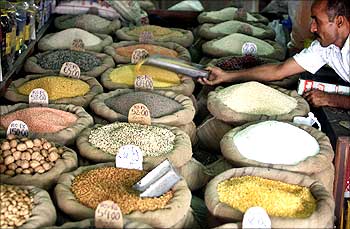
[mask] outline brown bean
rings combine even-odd
[[[34,169],[39,166],[40,166],[40,162],[39,162],[35,160],[34,161],[30,161],[30,167]]]
[[[4,161],[4,164],[7,165],[8,165],[14,162],[15,161],[13,156],[7,156]]]
[[[40,147],[38,146],[42,145],[42,143],[40,139],[37,138],[33,140],[33,145],[36,147]]]
[[[26,169],[28,169],[30,165],[29,163],[30,162],[26,160],[22,160],[22,163],[21,168]]]
[[[4,141],[1,145],[1,150],[10,150],[11,148],[10,143],[8,141]]]
[[[21,172],[24,174],[31,174],[31,171],[29,169],[25,169]]]
[[[42,166],[38,166],[34,169],[35,171],[36,172],[40,174],[44,173],[46,171]]]
[[[51,148],[52,146],[53,145],[49,142],[45,142],[43,145],[43,148],[47,150]]]
[[[17,145],[16,149],[20,151],[25,151],[27,148],[26,144],[22,143],[21,143]]]
[[[19,151],[15,151],[12,155],[14,157],[14,161],[15,159],[16,161],[21,159],[21,154],[23,154]]]
[[[23,169],[19,167],[18,168],[17,167],[15,171],[16,173],[17,174],[21,174],[23,170]]]
[[[28,152],[23,152],[21,156],[21,160],[27,160],[27,161],[31,160],[31,154]]]
[[[40,151],[42,156],[47,157],[48,157],[48,151],[44,149],[43,149],[41,150]]]
[[[8,134],[10,135],[7,135],[7,139],[10,140],[18,138],[15,136],[17,135],[12,134]]]
[[[5,173],[6,175],[13,176],[15,175],[15,171],[13,170],[6,170]]]
[[[38,152],[34,152],[31,156],[31,160],[35,160],[40,161],[41,157],[41,154]]]
[[[8,168],[8,169],[12,170],[16,170],[17,166],[15,163],[12,163],[7,166]]]
[[[33,141],[31,140],[27,140],[26,139],[25,144],[27,147],[28,148],[32,148],[34,145]]]
[[[51,152],[48,157],[51,162],[52,162],[56,161],[59,157],[59,155],[55,152]]]
[[[43,167],[46,171],[51,169],[53,167],[48,163],[46,162],[42,164]]]
[[[10,141],[10,144],[11,148],[16,148],[17,146],[17,141],[18,140],[14,139]]]
[[[6,171],[7,167],[5,165],[1,164],[0,165],[0,174],[2,174]]]
[[[12,155],[12,152],[10,150],[7,150],[3,151],[2,155],[4,158],[10,155]]]

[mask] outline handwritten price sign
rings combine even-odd
[[[137,146],[133,145],[125,145],[121,147],[120,147],[116,156],[116,167],[119,168],[134,169],[143,170],[143,165],[142,167],[143,159],[143,153],[141,149]]]
[[[60,74],[66,76],[78,79],[80,78],[80,70],[79,66],[72,62],[65,62],[62,66],[60,72]]]
[[[71,50],[78,51],[85,51],[85,47],[84,43],[82,39],[74,39],[71,46]]]
[[[39,105],[48,106],[49,101],[48,96],[48,94],[44,89],[40,88],[36,88],[31,91],[29,95],[29,104],[32,105]]]
[[[145,49],[135,49],[132,54],[131,57],[131,62],[132,64],[136,64],[141,61],[147,58],[149,55],[148,51]]]
[[[141,76],[137,76],[134,83],[134,87],[136,91],[141,90],[153,90],[153,81],[151,76],[145,75],[139,75]]]
[[[266,228],[271,229],[271,221],[267,213],[264,208],[258,207],[250,207],[245,213],[243,218],[242,227],[244,229],[252,228],[261,229]]]
[[[154,37],[152,32],[150,31],[144,31],[140,34],[139,38],[139,42],[142,43],[150,43],[154,41]]]
[[[128,122],[131,123],[137,123],[145,125],[150,125],[151,123],[150,111],[149,110],[145,105],[141,103],[136,103],[138,104],[134,104],[129,110],[128,117]]]
[[[251,42],[247,42],[243,44],[242,47],[242,54],[245,55],[257,55],[257,50],[258,52],[257,48],[256,44],[255,44]]]
[[[118,205],[112,201],[111,200],[107,200],[100,203],[97,207],[95,211],[95,227],[98,228],[123,228],[123,220],[121,211]]]
[[[7,135],[12,134],[16,135],[20,137],[28,137],[29,135],[29,130],[27,125],[23,121],[17,120],[15,120],[11,122],[7,129]]]

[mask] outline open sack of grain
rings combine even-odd
[[[177,28],[169,28],[153,25],[145,25],[141,26],[129,27],[124,27],[116,31],[116,35],[119,40],[130,41],[139,41],[140,37],[143,32],[151,32],[152,34],[153,41],[158,42],[173,42],[178,44],[186,48],[192,45],[194,39],[193,35],[191,31]]]
[[[40,51],[44,51],[60,49],[67,49],[71,48],[72,44],[75,39],[80,39],[83,41],[85,50],[97,52],[102,52],[104,47],[108,45],[112,44],[113,41],[111,36],[104,34],[97,34],[90,33],[84,30],[76,28],[71,28],[56,33],[46,34],[38,43],[38,48]]]
[[[191,193],[187,186],[185,181],[181,180],[169,191],[157,198],[140,198],[137,192],[134,191],[131,186],[147,173],[146,171],[115,168],[113,163],[108,163],[82,167],[70,173],[63,174],[60,178],[54,192],[59,208],[73,219],[78,220],[90,218],[94,217],[94,210],[100,202],[107,200],[111,200],[118,204],[124,216],[129,219],[144,223],[156,228],[183,228],[184,226],[191,228],[195,225],[195,221],[191,212],[190,204],[191,200]]]
[[[51,226],[55,224],[56,218],[56,212],[55,208],[47,191],[41,189],[34,186],[16,186],[10,185],[0,184],[0,192],[1,200],[0,207],[1,211],[0,216],[0,228],[17,228],[21,229],[30,228],[41,228],[47,226]]]
[[[235,20],[247,22],[253,22],[257,23],[258,22],[266,24],[268,24],[269,20],[258,13],[254,13],[246,12],[244,9],[240,8],[232,7],[228,7],[216,11],[202,12],[197,18],[200,24],[209,23],[219,23],[232,20]]]
[[[160,68],[148,65],[143,65],[137,70],[135,65],[130,64],[118,67],[114,69],[109,69],[102,75],[101,80],[102,85],[109,90],[112,90],[126,88],[134,88],[134,82],[137,75],[148,75],[152,77],[153,82],[153,86],[155,90],[167,90],[172,91],[178,94],[182,94],[186,96],[192,95],[195,85],[192,78],[170,71]]]
[[[221,174],[212,179],[207,186],[205,193],[205,201],[210,213],[218,219],[224,222],[235,222],[242,221],[244,212],[249,208],[255,206],[259,206],[265,209],[270,217],[272,228],[329,228],[333,227],[334,213],[334,201],[332,196],[324,187],[321,183],[313,179],[308,176],[286,171],[266,168],[246,167],[247,168],[231,169]]]
[[[264,120],[275,120],[292,121],[295,116],[305,116],[309,111],[309,106],[306,100],[301,97],[295,90],[289,90],[277,87],[278,86],[267,86],[257,82],[252,81],[252,82],[237,84],[225,88],[219,87],[209,93],[208,98],[208,109],[212,115],[218,119],[231,124],[237,125],[246,123],[251,121]]]
[[[109,68],[111,68],[115,66],[113,58],[106,54],[87,51],[76,51],[68,49],[58,50],[52,50],[37,54],[28,58],[24,65],[24,70],[29,73],[52,74],[57,74],[60,72],[62,65],[66,62],[72,62],[78,65],[81,71],[81,75],[85,75],[93,77],[98,77]]]
[[[97,15],[91,14],[83,14],[81,15],[64,15],[56,17],[54,23],[56,28],[60,30],[62,30],[72,28],[79,28],[87,31],[91,33],[108,34],[112,34],[118,29],[121,27],[121,23],[120,23],[119,19],[108,20]]]
[[[117,64],[124,64],[131,63],[131,57],[134,50],[139,49],[144,49],[151,55],[161,55],[170,57],[177,58],[184,60],[189,61],[191,60],[191,56],[188,50],[182,46],[176,43],[172,42],[157,42],[141,43],[137,41],[122,41],[105,47],[104,52],[113,57]]]
[[[77,168],[78,164],[77,155],[72,149],[62,146],[60,146],[43,138],[19,138],[13,135],[8,135],[6,139],[1,139],[0,160],[0,179],[2,184],[25,185],[33,185],[40,188],[48,190],[56,184],[59,177],[62,173],[69,172]]]
[[[98,94],[103,92],[103,88],[98,81],[94,78],[86,76],[81,76],[77,79],[61,76],[56,75],[52,76],[48,75],[28,75],[24,78],[21,78],[12,82],[5,93],[5,98],[11,101],[16,102],[28,102],[30,93],[33,89],[40,88],[44,89],[48,94],[49,103],[66,104],[72,104],[78,106],[87,107],[92,99]]]
[[[81,106],[58,104],[51,104],[47,107],[29,107],[28,104],[19,103],[15,105],[0,106],[0,136],[3,137],[6,135],[6,131],[11,122],[15,120],[20,120],[24,122],[28,125],[29,135],[32,138],[44,138],[55,143],[65,145],[72,145],[82,130],[92,125],[93,123],[93,119]]]

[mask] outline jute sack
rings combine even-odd
[[[56,162],[54,166],[48,171],[42,174],[36,173],[34,175],[22,174],[16,175],[12,177],[4,174],[0,174],[0,179],[2,184],[23,185],[33,185],[40,188],[47,190],[51,189],[56,184],[59,177],[62,173],[69,172],[77,168],[78,164],[77,154],[71,149],[66,147],[62,147],[64,148],[64,152],[60,158]]]
[[[103,88],[98,81],[94,78],[82,75],[79,79],[88,84],[90,89],[85,95],[81,96],[73,97],[69,98],[65,98],[54,100],[49,99],[49,104],[72,104],[78,106],[87,107],[92,99],[98,94],[103,92]],[[12,82],[5,93],[5,98],[11,101],[16,102],[24,102],[29,103],[29,95],[24,95],[19,93],[17,89],[22,85],[32,80],[38,79],[40,78],[50,76],[46,74],[44,75],[28,75],[24,78],[21,78]]]
[[[139,211],[135,211],[127,215],[128,219],[144,223],[157,228],[169,228],[173,227],[180,222],[183,222],[190,209],[191,193],[187,186],[185,181],[181,180],[172,188],[174,193],[173,197],[164,208],[153,211],[148,211],[143,213]],[[74,171],[69,173],[63,174],[60,178],[54,191],[54,195],[57,200],[58,207],[65,213],[75,220],[80,220],[94,217],[94,209],[89,208],[78,202],[71,190],[72,182],[76,176],[86,171],[98,168],[107,167],[114,167],[114,163],[105,163],[91,166],[81,167]],[[183,227],[179,225],[179,228]]]
[[[181,110],[177,111],[174,113],[156,118],[151,119],[152,124],[162,124],[172,126],[177,126],[184,125],[189,123],[193,120],[195,113],[195,109],[191,100],[189,97],[182,95],[178,95],[171,91],[153,91],[151,92],[168,98],[176,101],[182,106]],[[115,111],[106,105],[105,100],[113,97],[117,97],[126,94],[133,93],[136,91],[132,89],[120,89],[109,92],[101,94],[96,96],[90,104],[90,107],[94,113],[110,122],[121,121],[127,121],[128,117],[122,114]]]
[[[162,52],[157,50],[157,46],[160,49],[164,48],[172,50],[176,53],[172,54],[167,54],[171,57],[175,57],[187,61],[191,61],[191,56],[188,50],[182,46],[176,43],[172,42],[157,42],[141,43],[137,41],[119,41],[121,42],[111,44],[110,46],[105,46],[104,52],[113,57],[114,61],[119,64],[131,63],[131,57],[133,50],[139,49],[143,49],[147,50],[150,55],[154,55],[157,54],[162,55],[166,55]],[[131,49],[126,53],[120,53],[124,49]]]
[[[310,175],[311,178],[319,181],[323,184],[327,191],[332,194],[333,193],[334,183],[335,173],[335,169],[333,164],[330,160],[328,167],[327,167],[323,170],[317,173],[314,173]]]
[[[275,33],[273,29],[261,23],[248,23],[237,21],[228,21],[218,24],[214,24],[206,23],[200,26],[199,32],[199,36],[203,37],[205,39],[210,40],[225,36],[235,32],[244,34],[255,37],[261,39],[265,39],[274,40],[275,36]],[[213,27],[221,25],[227,25],[227,28],[220,29],[214,30]],[[261,33],[255,32],[255,29],[261,29],[265,31]],[[229,24],[232,23],[231,25]]]
[[[70,28],[79,28],[87,31],[93,33],[108,34],[112,34],[118,29],[121,27],[121,23],[118,19],[110,20],[105,19],[99,16],[91,14],[83,14],[81,15],[63,15],[55,18],[54,23],[55,27],[60,30],[62,30]]]
[[[32,138],[44,138],[50,141],[52,141],[58,144],[65,145],[70,145],[74,144],[75,140],[79,135],[82,130],[92,125],[93,125],[93,119],[82,107],[73,105],[55,104],[49,104],[49,108],[61,110],[72,113],[78,116],[77,122],[71,126],[54,133],[36,133],[29,131],[29,136]],[[29,104],[19,103],[18,104],[6,106],[0,106],[0,116],[17,111],[29,107]],[[5,137],[7,129],[0,129],[0,137]]]
[[[192,78],[179,74],[181,84],[174,86],[166,88],[165,87],[159,88],[154,88],[154,90],[157,90],[172,91],[178,94],[182,94],[186,96],[190,96],[193,93],[195,85]],[[111,68],[102,74],[101,79],[101,83],[103,87],[109,90],[123,89],[128,88],[134,88],[134,85],[131,85],[116,83],[111,80],[110,77],[111,72],[115,69]]]
[[[225,224],[212,228],[213,229],[242,229],[242,223],[229,223]]]
[[[285,89],[275,86],[271,85],[271,87],[297,100],[297,104],[296,108],[285,114],[269,116],[267,115],[260,115],[244,113],[237,112],[231,109],[227,106],[219,99],[217,97],[218,92],[224,88],[218,87],[213,91],[209,93],[208,98],[208,109],[212,115],[218,119],[230,124],[241,125],[248,122],[260,120],[271,120],[292,121],[294,117],[299,116],[305,116],[310,110],[309,106],[307,102],[304,98],[297,94],[296,90],[289,90]]]
[[[197,135],[196,132],[196,126],[194,122],[192,120],[191,122],[184,125],[178,126],[176,127],[178,128],[187,134],[190,138],[192,145],[195,145],[198,141]]]
[[[154,168],[167,158],[175,167],[180,167],[184,165],[191,160],[192,155],[192,151],[191,142],[189,137],[186,133],[175,127],[171,127],[159,124],[155,126],[163,127],[168,129],[172,131],[175,135],[174,145],[172,151],[166,154],[158,156],[150,157],[152,156],[143,156],[143,170],[150,170]],[[86,158],[91,161],[97,162],[110,162],[115,161],[115,155],[110,154],[100,149],[93,145],[89,141],[89,137],[92,130],[96,128],[103,126],[101,125],[96,125],[91,128],[87,128],[82,132],[79,135],[77,139],[76,144],[79,150],[81,156]]]
[[[102,52],[104,47],[108,45],[112,44],[113,41],[111,36],[104,34],[95,34],[89,33],[101,39],[101,41],[97,44],[89,45],[86,40],[84,36],[76,32],[68,38],[63,37],[71,33],[72,29],[68,29],[57,33],[51,33],[46,35],[42,38],[40,40],[38,44],[38,49],[41,51],[45,51],[59,49],[67,49],[71,48],[74,39],[82,39],[85,45],[85,47],[84,45],[85,50],[97,52]],[[57,35],[58,33],[62,33],[64,31],[68,34],[61,34]],[[79,31],[83,31],[85,30],[78,29],[74,29]],[[56,39],[64,39],[60,41]],[[59,44],[57,43],[60,42]]]
[[[296,173],[268,168],[247,167],[245,168],[231,169],[217,176],[208,183],[205,193],[205,201],[209,211],[216,217],[221,220],[227,222],[235,222],[243,220],[243,213],[237,209],[235,209],[219,201],[219,197],[217,191],[217,185],[223,181],[233,177],[250,176],[255,176],[264,178],[302,186],[309,188],[317,204],[316,209],[310,217],[304,219],[302,218],[290,218],[270,216],[272,228],[332,228],[333,226],[335,204],[331,195],[320,182],[313,179],[308,176]]]
[[[329,163],[333,162],[334,153],[328,137],[322,132],[310,126],[291,123],[291,121],[289,124],[297,127],[305,131],[315,138],[319,145],[320,150],[319,153],[313,156],[309,157],[295,165],[288,165],[278,164],[264,163],[249,159],[241,155],[234,141],[234,136],[246,128],[254,124],[260,123],[261,121],[257,122],[251,122],[235,128],[226,133],[222,139],[220,143],[222,153],[224,157],[236,167],[262,167],[283,170],[300,173],[307,175],[318,173],[329,167]],[[293,144],[304,144],[306,143],[300,142],[296,142]]]
[[[57,70],[53,69],[45,69],[40,66],[37,60],[41,57],[56,51],[57,50],[50,50],[45,52],[36,54],[36,55],[29,57],[26,61],[24,65],[24,70],[27,72],[31,73],[48,74],[58,74],[60,71],[60,69]],[[83,51],[86,53],[89,53],[94,55],[99,59],[101,60],[101,65],[96,67],[95,67],[89,71],[81,71],[81,75],[84,75],[94,77],[98,77],[109,68],[113,68],[115,65],[112,57],[103,53],[99,53],[87,51]]]
[[[140,33],[133,33],[131,32],[135,29],[142,30],[144,27],[144,31],[153,31],[153,41],[158,42],[173,42],[178,44],[186,48],[190,47],[193,43],[194,37],[191,31],[177,28],[166,28],[158,26],[150,25],[146,25],[148,26],[124,27],[116,31],[116,35],[117,39],[127,41],[139,41],[140,37]],[[158,35],[155,33],[159,32],[164,29],[172,31],[170,33],[166,33]]]

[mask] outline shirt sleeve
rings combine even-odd
[[[326,64],[326,62],[323,57],[323,50],[325,48],[322,48],[317,40],[316,40],[311,43],[311,44],[309,48],[304,49],[299,53],[293,56],[294,59],[297,63],[299,65],[304,69],[309,72],[313,74],[315,74],[322,66]]]

